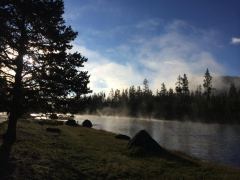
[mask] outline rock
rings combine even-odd
[[[140,155],[150,155],[154,154],[155,155],[160,154],[164,151],[162,147],[144,130],[141,130],[129,141],[128,145],[128,149],[129,149],[131,154]]]
[[[77,121],[73,119],[68,119],[65,124],[69,126],[78,126]]]
[[[82,126],[84,127],[91,128],[92,126],[92,122],[89,120],[87,119],[83,121]]]
[[[52,119],[58,119],[58,118],[57,114],[54,113],[50,115],[49,118]]]
[[[46,128],[46,131],[54,133],[61,133],[61,130],[58,128],[52,128],[48,127],[50,128]]]
[[[126,135],[121,134],[117,134],[115,137],[116,139],[129,140],[130,140],[130,137]]]

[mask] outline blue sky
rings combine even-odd
[[[90,82],[90,87],[95,91],[106,91],[112,88],[125,88],[131,85],[140,85],[145,77],[149,79],[151,87],[155,89],[159,88],[161,83],[165,82],[168,87],[173,87],[178,74],[186,73],[190,81],[190,86],[194,88],[196,85],[201,83],[203,74],[208,67],[213,75],[229,75],[240,76],[240,0],[234,0],[139,0],[65,0],[65,15],[66,22],[72,26],[74,30],[79,31],[79,36],[74,42],[74,49],[80,52],[90,60],[86,64],[86,68],[91,75]]]

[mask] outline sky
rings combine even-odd
[[[240,0],[147,0],[65,0],[65,12],[64,17],[68,25],[71,25],[74,30],[78,32],[78,36],[73,43],[73,51],[77,51],[89,59],[84,68],[89,71],[90,77],[90,88],[95,92],[108,91],[112,88],[117,89],[127,88],[132,85],[141,85],[145,77],[149,80],[149,84],[152,89],[159,89],[163,81],[167,86],[167,88],[174,88],[177,76],[186,73],[190,82],[190,87],[194,89],[197,85],[202,83],[203,75],[208,67],[213,76],[227,75],[236,76],[240,76]]]

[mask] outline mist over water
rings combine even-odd
[[[0,123],[1,123],[7,120],[7,113],[4,112],[0,112]]]
[[[78,115],[76,115],[75,118],[81,124],[83,120],[88,119],[92,121],[95,129],[100,129],[116,133],[126,134],[132,137],[140,130],[143,129],[147,130],[158,143],[164,147],[172,150],[181,151],[187,154],[201,159],[228,165],[236,166],[240,167],[240,145],[240,125],[211,124],[191,122],[167,121],[150,119],[134,118],[111,116]]]

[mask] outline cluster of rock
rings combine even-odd
[[[65,124],[69,126],[79,126],[78,122],[76,120],[72,119],[68,119]],[[82,122],[82,127],[92,128],[92,126],[93,126],[91,121],[87,119]]]
[[[115,135],[116,140],[117,139],[129,141],[127,147],[131,155],[139,156],[154,155],[158,155],[162,154],[167,150],[165,150],[151,137],[147,131],[143,130],[140,130],[132,139],[128,136],[123,134],[119,134]],[[66,125],[74,127],[79,126],[78,121],[74,120],[73,118],[69,118],[65,123]],[[82,122],[82,127],[91,128],[92,128],[93,125],[91,121],[87,119]],[[55,133],[61,133],[61,130],[57,128],[48,128],[46,129],[48,132]],[[51,119],[55,119],[56,117],[53,113]]]
[[[68,119],[65,124],[69,126],[78,126],[78,124],[76,120],[72,119]]]
[[[141,130],[131,139],[129,136],[121,134],[116,135],[115,138],[118,139],[125,140],[129,141],[127,146],[131,154],[138,155],[157,155],[163,153],[165,150],[149,135],[147,131],[143,130]],[[79,126],[78,122],[72,118],[71,118],[67,120],[65,124],[69,126]],[[82,122],[82,127],[91,128],[92,128],[93,125],[91,121],[87,119]],[[47,128],[46,130],[50,132],[56,133],[60,133],[61,132],[60,129],[54,128]],[[52,119],[57,119],[57,115],[55,114],[53,114],[49,116]]]

